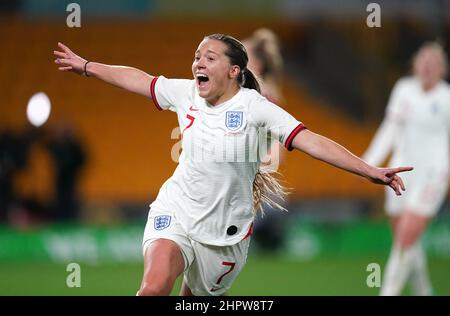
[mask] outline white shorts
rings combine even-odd
[[[402,192],[402,196],[396,196],[394,191],[390,187],[386,186],[386,195],[385,208],[388,215],[393,216],[400,215],[400,213],[407,210],[423,216],[432,217],[437,214],[442,204],[447,196],[448,184],[448,174],[444,172],[422,171],[400,173],[406,187],[406,191]]]
[[[194,295],[199,296],[211,295],[216,296],[222,295],[229,289],[244,266],[246,262],[248,250],[250,242],[250,236],[248,236],[238,243],[230,246],[213,246],[200,243],[188,237],[188,236],[172,212],[162,211],[153,207],[149,210],[148,218],[144,233],[143,242],[143,254],[145,255],[146,248],[154,241],[161,239],[166,239],[174,241],[180,247],[185,263],[184,280]]]

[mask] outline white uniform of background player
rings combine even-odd
[[[416,58],[416,64],[420,61],[421,72],[416,70],[416,76],[403,78],[397,82],[391,94],[384,120],[363,158],[370,164],[378,165],[382,164],[392,150],[390,165],[406,164],[414,167],[414,171],[405,175],[404,179],[409,189],[401,196],[396,196],[386,191],[385,209],[387,213],[394,221],[394,245],[387,267],[381,293],[383,295],[399,295],[410,273],[414,292],[418,295],[431,295],[431,287],[426,270],[425,257],[421,248],[419,238],[429,219],[436,215],[447,195],[449,166],[450,114],[450,89],[448,83],[437,77],[434,83],[425,90],[427,72],[431,73],[429,69],[439,69],[433,68],[436,61],[436,48],[428,43],[419,53],[420,59]],[[411,218],[400,225],[402,214],[408,212]],[[414,230],[409,238],[400,235],[407,235],[408,225]]]
[[[195,80],[169,79],[162,76],[154,78],[151,85],[152,98],[159,109],[168,109],[176,112],[182,134],[182,153],[173,176],[164,183],[155,201],[151,204],[143,241],[145,249],[152,241],[162,238],[173,240],[180,246],[185,262],[185,281],[194,295],[221,295],[228,289],[245,264],[254,217],[252,194],[253,181],[260,164],[272,142],[276,139],[290,150],[290,144],[294,136],[305,127],[285,111],[269,101],[255,90],[243,88],[231,99],[218,106],[211,106],[197,94]]]
[[[450,92],[448,84],[442,81],[433,90],[426,93],[422,91],[420,81],[412,76],[398,81],[393,90],[386,112],[386,117],[364,157],[367,162],[376,165],[381,165],[392,150],[392,155],[389,165],[404,164],[414,166],[414,171],[405,175],[404,180],[408,185],[408,189],[403,195],[399,197],[387,190],[385,207],[388,215],[397,215],[404,210],[408,209],[424,216],[435,216],[447,194],[448,182],[449,159],[450,105]]]

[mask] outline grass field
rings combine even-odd
[[[372,262],[379,262],[383,268],[386,258],[382,257],[347,258],[337,257],[322,258],[311,261],[297,261],[266,256],[251,255],[246,266],[230,291],[229,295],[257,296],[338,295],[378,295],[378,289],[366,287],[366,279],[369,274],[366,270],[367,265]],[[38,263],[33,264],[21,263],[0,263],[0,295],[97,295],[135,295],[139,285],[142,273],[142,264],[94,265],[81,264],[81,288],[68,288],[65,281],[70,272],[66,272],[66,265],[60,264]],[[450,260],[433,258],[429,260],[432,281],[437,295],[450,295]],[[179,279],[174,289],[173,294],[177,295],[180,284]]]

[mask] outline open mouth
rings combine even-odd
[[[197,74],[196,77],[198,86],[201,88],[202,88],[206,87],[209,81],[209,77],[207,75],[203,74]]]

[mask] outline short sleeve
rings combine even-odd
[[[192,80],[182,79],[168,79],[163,76],[153,77],[153,79],[151,82],[150,89],[151,97],[156,107],[160,110],[170,110],[176,112],[177,108],[181,106],[188,96],[193,85]]]
[[[295,136],[306,127],[303,123],[294,118],[293,116],[283,109],[265,98],[261,97],[258,101],[253,104],[254,105],[252,112],[257,125],[261,128],[266,128],[270,134],[272,139],[276,139],[290,151],[293,150],[292,143]]]

